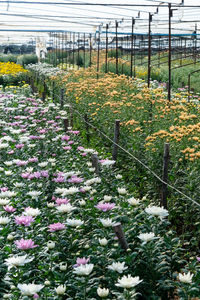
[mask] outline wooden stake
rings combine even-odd
[[[64,128],[67,133],[69,125],[69,120],[68,119],[64,119],[63,121],[64,125]]]
[[[96,154],[92,154],[92,158],[91,156],[92,160],[92,165],[95,169],[95,173],[98,174],[100,173],[99,166],[99,160],[97,155]]]
[[[60,91],[60,104],[61,108],[63,108],[64,102],[64,90],[63,87]]]
[[[118,239],[118,241],[122,249],[124,249],[126,251],[128,249],[128,245],[123,231],[121,223],[116,223],[113,227],[113,228]]]
[[[116,162],[117,158],[118,150],[118,146],[115,144],[118,144],[119,140],[120,128],[120,120],[115,120],[114,136],[114,140],[113,149],[112,156],[113,160],[115,160]]]
[[[162,183],[162,187],[161,202],[161,206],[163,206],[166,210],[167,208],[167,191],[168,173],[168,169],[170,156],[169,153],[170,149],[170,145],[169,143],[165,143],[164,146],[163,167],[163,174],[162,178],[164,182],[166,182],[167,183]]]
[[[89,132],[88,117],[87,113],[86,115],[85,113],[84,118],[85,122],[86,132],[87,143],[89,144],[90,139]]]

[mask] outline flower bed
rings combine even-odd
[[[165,299],[171,299],[176,294],[184,299],[199,295],[199,263],[196,258],[189,258],[187,262],[182,259],[184,251],[179,240],[169,228],[168,211],[150,204],[148,198],[136,199],[133,194],[129,194],[119,170],[115,168],[113,161],[100,157],[101,170],[99,175],[95,174],[91,161],[91,154],[94,150],[83,147],[78,131],[70,130],[64,132],[62,123],[67,114],[57,105],[50,102],[45,104],[39,99],[17,95],[1,94],[0,102],[1,128],[0,145],[1,151],[0,222],[1,234],[0,245],[1,249],[0,258],[4,264],[1,269],[0,290],[3,298],[14,299],[40,298],[45,299],[97,299],[160,299],[161,295]],[[116,237],[113,229],[119,229],[121,223],[125,238]]]
[[[12,84],[17,84],[20,82],[24,81],[26,78],[27,73],[28,71],[26,70],[20,65],[13,62],[0,62],[0,84],[4,85],[4,86]]]

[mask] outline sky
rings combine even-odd
[[[133,16],[136,19],[134,31],[138,33],[148,33],[148,21],[149,13],[153,13],[152,29],[152,33],[168,33],[168,7],[164,7],[169,3],[173,4],[172,33],[192,33],[195,29],[195,23],[197,27],[197,32],[200,28],[200,22],[199,18],[200,8],[200,0],[184,0],[184,5],[199,5],[199,7],[185,7],[181,4],[183,0],[168,0],[164,1],[154,0],[67,0],[30,0],[26,1],[16,0],[0,0],[0,38],[1,42],[8,42],[33,40],[36,36],[40,37],[49,35],[47,33],[37,32],[35,31],[44,30],[42,31],[62,30],[76,32],[86,32],[95,33],[99,27],[104,31],[106,24],[109,24],[109,31],[114,32],[116,19],[119,24],[118,32],[131,32],[131,20]],[[113,6],[93,5],[76,5],[79,3],[85,3],[94,4],[113,4]],[[138,5],[138,4],[147,6],[117,6],[117,4],[131,4]],[[32,30],[32,32],[21,32],[24,30]],[[152,3],[155,7],[150,7]]]

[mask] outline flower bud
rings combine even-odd
[[[98,287],[97,292],[98,296],[102,298],[103,298],[107,297],[109,293],[109,289],[103,288]]]
[[[108,240],[105,238],[101,239],[99,239],[99,242],[101,246],[106,246],[108,244]]]
[[[10,233],[7,237],[7,240],[12,241],[14,238],[15,237],[11,234]]]
[[[48,241],[47,246],[49,250],[55,248],[55,242],[51,241]]]
[[[63,295],[64,294],[66,290],[66,286],[64,285],[59,285],[55,290],[58,295]]]
[[[67,264],[65,263],[60,263],[59,267],[61,271],[65,271],[67,268]]]

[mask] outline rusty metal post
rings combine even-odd
[[[134,53],[133,49],[133,45],[134,33],[134,28],[135,20],[136,19],[132,18],[132,24],[131,39],[131,68],[130,75],[132,78],[133,74],[133,51]]]
[[[73,53],[73,69],[75,65],[75,47],[74,49],[75,43],[75,31],[73,34],[73,51],[72,49]]]
[[[117,224],[113,225],[113,228],[116,235],[118,239],[118,241],[122,249],[124,249],[126,251],[128,249],[128,245],[123,231],[121,223],[115,223]]]
[[[118,70],[118,23],[116,20],[115,24],[116,34],[116,73],[118,76],[119,71]]]
[[[120,127],[120,120],[115,120],[114,134],[114,138],[113,149],[112,156],[113,160],[115,160],[116,162],[117,158],[118,150],[118,146],[117,145],[115,145],[119,143]]]
[[[92,62],[92,36],[90,33],[89,38],[90,48],[90,52],[89,57],[90,55],[90,61],[89,65],[91,68]]]
[[[52,99],[54,103],[55,101],[55,81],[52,81]]]
[[[96,154],[92,154],[91,158],[92,160],[92,165],[94,169],[95,167],[95,173],[98,175],[100,173],[99,164],[99,160],[97,155]]]
[[[65,42],[66,44],[66,71],[68,68],[68,57],[67,44],[67,32],[66,34]]]
[[[105,73],[109,72],[108,71],[108,24],[106,24],[106,48],[105,63]]]
[[[152,15],[153,14],[149,13],[149,23],[148,38],[148,89],[150,86],[151,70],[151,29]]]
[[[190,100],[190,96],[191,84],[191,75],[189,72],[188,79],[188,100]]]
[[[79,47],[80,33],[78,33],[78,42],[77,40],[78,46],[78,60],[77,58],[78,62],[78,64],[77,62],[78,66],[78,70],[79,68],[80,58]]]
[[[84,47],[83,54],[84,58],[83,56],[84,63],[83,61],[84,65],[84,68],[86,68],[86,61],[85,63],[86,58],[85,47],[85,32],[84,35]]]
[[[162,187],[161,202],[161,206],[163,206],[166,210],[167,208],[167,190],[168,174],[168,170],[170,155],[169,156],[170,145],[169,143],[165,143],[164,145],[164,149],[163,166],[163,174],[162,178],[165,183],[162,183]]]
[[[60,104],[61,108],[63,108],[64,102],[64,90],[63,87],[60,91]]]
[[[86,113],[84,116],[86,131],[86,135],[87,143],[88,145],[90,141],[89,128],[88,120],[88,116]]]
[[[99,70],[99,66],[100,54],[100,25],[99,28],[98,42],[97,57],[97,80],[99,77],[99,73],[98,75]]]
[[[63,120],[65,132],[69,131],[68,130],[69,124],[69,120],[67,119],[65,119]]]
[[[171,22],[172,14],[171,3],[168,4],[169,12],[169,43],[168,60],[168,101],[171,101]]]

